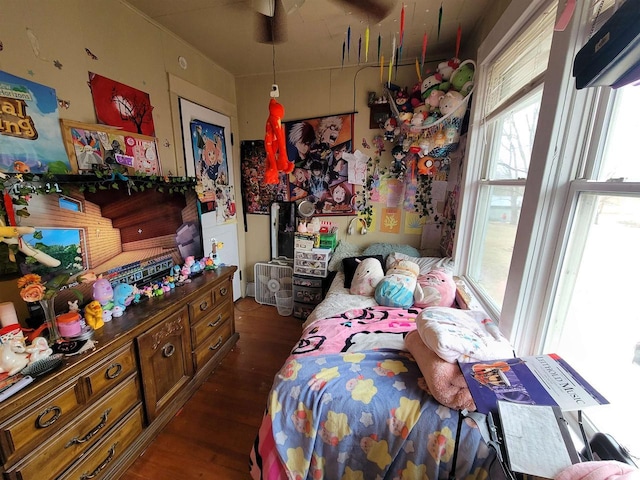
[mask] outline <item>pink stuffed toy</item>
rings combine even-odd
[[[273,98],[271,98],[269,106],[269,115],[266,125],[265,143],[266,157],[266,168],[264,178],[267,184],[279,184],[279,172],[288,173],[293,172],[294,164],[288,160],[286,146],[284,126],[282,124],[282,119],[284,116],[284,107]]]
[[[358,265],[354,274],[350,289],[350,293],[354,295],[373,296],[377,285],[384,276],[384,272],[381,264],[379,260],[375,258],[366,258],[362,260],[357,259]]]
[[[452,277],[445,270],[438,268],[430,270],[427,274],[418,276],[418,285],[422,288],[423,296],[422,300],[416,301],[415,306],[419,308],[423,308],[435,306],[451,307],[454,303],[456,290],[456,284]]]

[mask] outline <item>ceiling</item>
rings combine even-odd
[[[255,36],[256,13],[254,8],[257,0],[125,0],[132,6],[192,45],[217,64],[235,76],[244,76],[274,73],[274,65],[277,72],[339,67],[343,64],[342,53],[345,44],[344,65],[378,65],[378,37],[381,37],[381,52],[387,64],[390,58],[394,34],[398,46],[402,5],[405,5],[405,24],[401,59],[403,63],[414,63],[416,58],[421,61],[423,38],[426,31],[428,39],[426,61],[453,57],[455,53],[457,30],[461,26],[461,52],[465,47],[465,42],[475,37],[486,11],[494,0],[417,0],[411,1],[377,0],[393,4],[393,9],[387,17],[378,23],[367,15],[350,9],[342,0],[282,0],[285,6],[288,40],[274,46],[257,42]],[[370,31],[368,62],[365,61],[365,30],[368,24]],[[439,10],[442,4],[442,18],[440,34],[438,39]],[[350,28],[350,41],[347,43],[347,33]],[[358,55],[360,41],[362,46]]]

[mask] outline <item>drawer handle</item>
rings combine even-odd
[[[115,451],[117,444],[117,442],[112,445],[109,451],[107,458],[90,474],[84,473],[80,476],[80,480],[89,480],[95,478],[102,470],[106,468],[108,464],[112,461],[115,455]]]
[[[174,345],[170,343],[167,343],[162,349],[162,353],[165,358],[169,358],[170,357],[174,354],[176,349]]]
[[[200,311],[204,311],[208,309],[209,308],[209,304],[208,301],[205,301],[201,303],[199,307],[200,309]]]
[[[62,409],[57,406],[52,406],[43,411],[36,419],[36,426],[39,428],[46,428],[54,424],[60,417],[62,413]],[[52,414],[50,418],[46,419],[49,414]]]
[[[105,372],[105,377],[110,380],[112,380],[118,377],[122,371],[123,370],[123,366],[119,363],[115,363],[115,364],[110,365]]]
[[[228,292],[228,289],[226,287],[222,287],[220,290],[220,294],[223,296],[226,296]]]
[[[95,436],[107,423],[109,415],[112,409],[108,408],[102,415],[100,423],[85,435],[84,437],[80,438],[76,437],[71,440],[66,444],[64,448],[67,448],[75,444],[80,444],[85,443]]]
[[[223,339],[222,336],[221,336],[218,341],[215,345],[209,347],[210,350],[213,351],[217,350],[222,344],[223,343]]]
[[[208,326],[213,328],[220,324],[222,320],[222,314],[219,314],[219,315],[215,322],[212,323],[211,321],[208,325]]]

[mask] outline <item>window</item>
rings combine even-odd
[[[533,0],[530,5],[511,4],[479,51],[479,67],[469,139],[468,154],[455,255],[458,270],[489,315],[499,320],[501,330],[511,339],[518,354],[559,353],[611,402],[611,406],[591,407],[584,412],[588,434],[601,431],[611,434],[637,457],[640,453],[640,443],[632,416],[640,391],[640,314],[632,299],[637,295],[637,273],[640,268],[640,154],[640,137],[635,119],[640,108],[640,86],[628,86],[615,91],[605,87],[577,91],[570,71],[575,53],[611,13],[612,0],[579,1],[571,25],[564,31],[548,31],[549,41],[538,40],[539,45],[548,45],[548,63],[525,61],[524,65],[537,65],[519,86],[506,77],[513,72],[506,67],[495,87],[491,87],[496,65],[517,66],[518,62],[501,62],[502,58],[531,27],[547,22],[552,9],[545,0]],[[534,54],[521,54],[528,61]]]
[[[473,226],[466,277],[481,292],[492,310],[499,312],[502,306],[529,168],[542,97],[544,73],[547,67],[552,38],[556,7],[554,3],[539,10],[528,25],[506,44],[505,48],[496,55],[492,55],[482,62],[486,80],[482,85],[480,128],[475,132],[477,149],[475,154],[482,157],[477,186]]]
[[[640,390],[640,313],[633,300],[637,295],[637,275],[640,270],[640,186],[623,180],[640,180],[639,157],[640,139],[633,125],[640,107],[640,87],[629,86],[617,91],[611,108],[612,114],[606,125],[594,127],[605,132],[600,144],[588,146],[593,150],[602,151],[601,159],[586,176],[596,181],[575,180],[572,184],[568,215],[570,233],[560,272],[559,285],[554,297],[551,321],[544,345],[546,351],[560,352],[578,371],[588,373],[589,381],[612,403],[607,406],[590,409],[585,412],[594,429],[603,429],[636,454],[640,453],[640,439],[637,432],[637,422],[630,422],[628,413],[635,410]]]

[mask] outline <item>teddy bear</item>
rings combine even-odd
[[[353,295],[359,295],[372,297],[374,295],[376,286],[384,276],[384,272],[381,264],[379,260],[375,258],[366,258],[362,260],[356,259],[358,265],[356,268],[349,292]]]
[[[423,275],[418,275],[418,286],[422,289],[423,295],[422,300],[415,302],[415,306],[421,308],[436,306],[451,307],[455,301],[456,285],[452,276],[443,269],[439,268],[435,268]]]
[[[451,90],[444,95],[440,100],[439,105],[440,111],[443,116],[455,112],[463,101],[464,98],[462,94],[456,91]]]
[[[401,259],[392,264],[385,275],[376,286],[374,297],[377,303],[383,306],[403,308],[409,308],[417,301],[422,300],[423,296],[422,288],[418,287],[417,280],[420,269],[417,263],[407,260]]]

